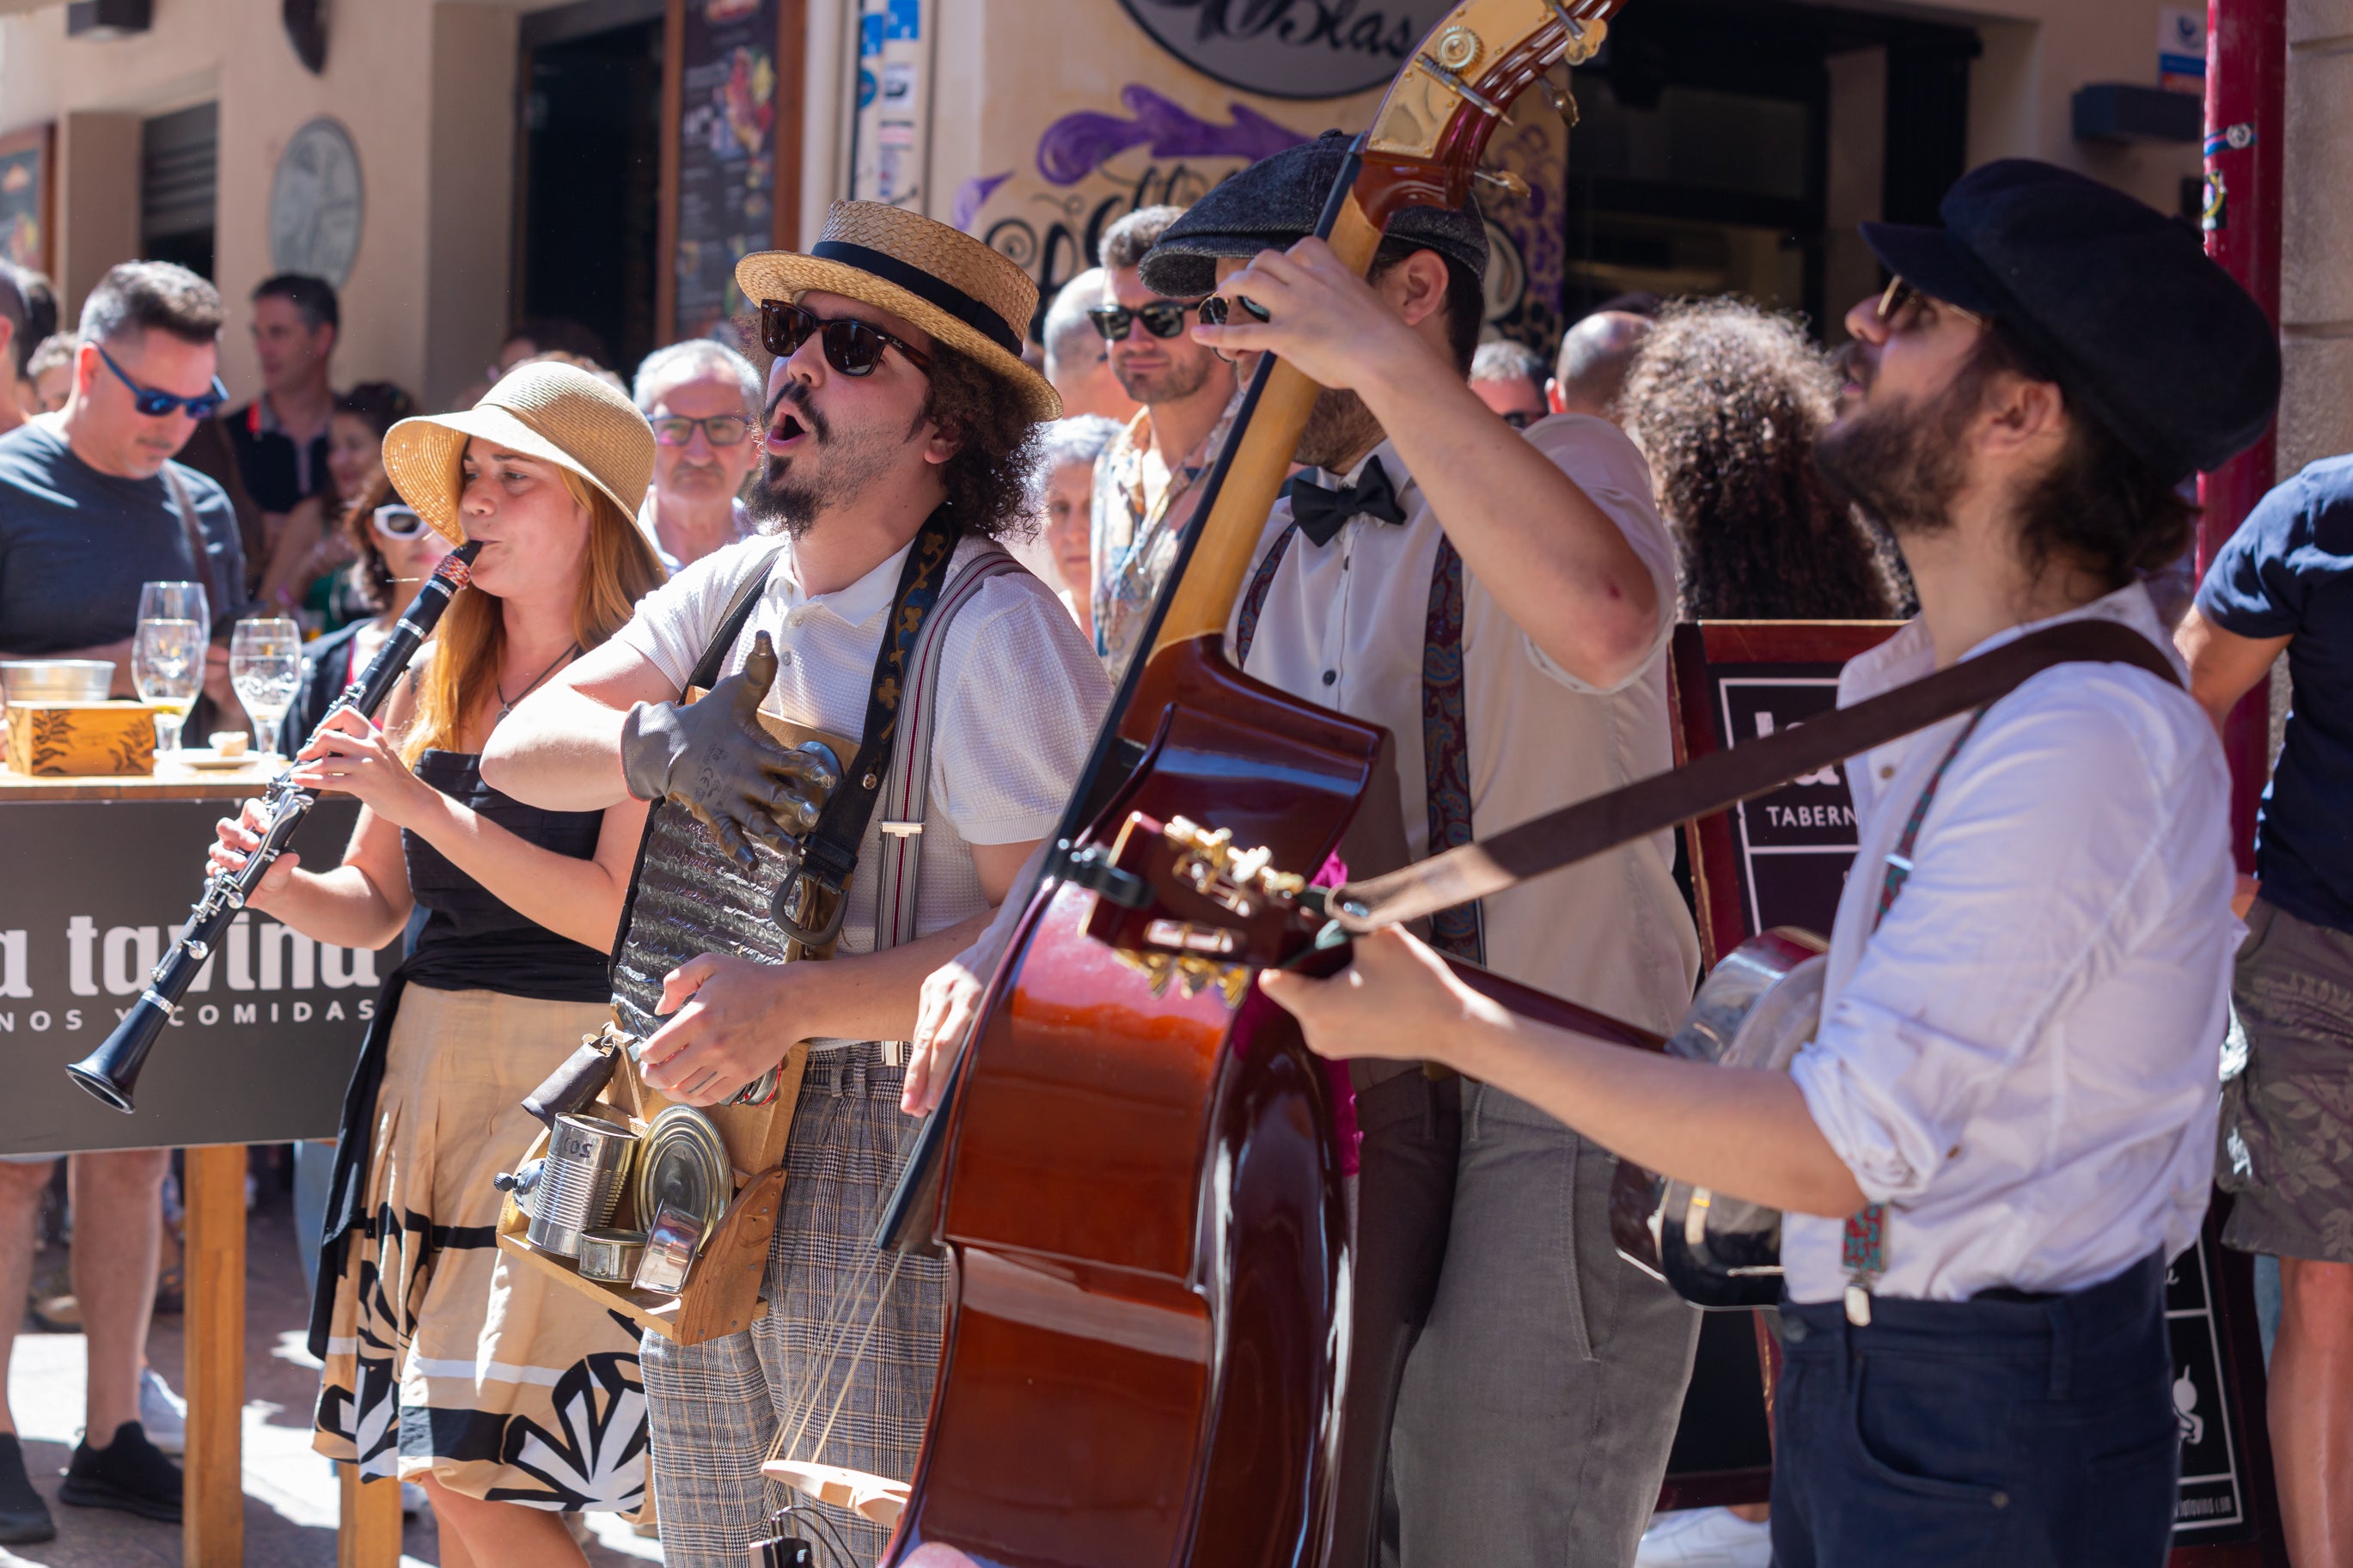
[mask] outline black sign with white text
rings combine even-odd
[[[251,910],[240,914],[149,1056],[128,1116],[103,1106],[69,1080],[63,1068],[99,1047],[143,988],[202,888],[206,849],[228,803],[152,800],[9,802],[0,795],[0,839],[6,847],[0,883],[0,1058],[9,1068],[0,1104],[0,1154],[278,1141],[330,1136],[384,975],[398,962],[398,942],[376,952],[322,944]],[[291,847],[315,868],[338,863],[359,809],[350,799],[321,803],[298,831]]]

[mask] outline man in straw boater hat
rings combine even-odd
[[[1675,554],[1638,451],[1614,425],[1589,416],[1552,417],[1514,431],[1476,397],[1465,381],[1482,320],[1487,229],[1475,206],[1411,209],[1391,225],[1366,282],[1309,235],[1346,153],[1337,132],[1253,163],[1187,210],[1141,260],[1143,281],[1164,297],[1194,300],[1225,289],[1269,308],[1272,322],[1212,346],[1277,352],[1324,385],[1295,457],[1307,466],[1272,510],[1226,646],[1247,675],[1388,729],[1397,742],[1398,859],[1447,847],[1672,765],[1664,652],[1675,605]],[[1360,1568],[1377,1552],[1385,1475],[1392,1484],[1407,1568],[1620,1565],[1630,1558],[1663,1474],[1696,1333],[1696,1313],[1616,1255],[1606,1219],[1612,1156],[1526,1100],[1447,1073],[1377,1064],[1355,1077],[1360,1157],[1356,1268],[1333,1565]],[[1449,951],[1663,1032],[1692,995],[1697,937],[1672,877],[1672,838],[1663,833],[1494,899],[1439,931]],[[933,989],[913,1079],[929,1091],[931,1045],[951,1040],[989,967],[984,951],[943,974]]]
[[[648,1082],[675,1100],[714,1105],[776,1066],[794,1041],[814,1042],[790,1130],[785,1205],[765,1280],[772,1310],[749,1331],[686,1348],[650,1335],[644,1349],[665,1553],[671,1563],[738,1565],[780,1499],[759,1471],[782,1423],[792,1456],[903,1480],[912,1478],[933,1384],[944,1299],[940,1264],[904,1260],[879,1310],[871,1233],[915,1123],[899,1114],[903,1054],[924,975],[968,943],[1059,816],[1108,700],[1101,667],[1052,592],[991,543],[1022,521],[1033,430],[1060,413],[1059,398],[1018,353],[1037,291],[1012,262],[950,227],[884,205],[841,203],[809,251],[747,256],[736,273],[770,353],[764,463],[748,506],[762,532],[694,563],[648,600],[628,627],[518,708],[485,752],[486,777],[534,805],[575,810],[663,796],[691,807],[730,850],[781,841],[807,874],[835,877],[846,918],[832,962],[767,964],[708,953],[670,973],[643,1061]],[[881,814],[839,855],[826,814],[875,775],[851,765],[837,780],[768,737],[754,714],[851,739],[875,733],[871,710],[898,702],[898,757],[928,734],[929,767],[884,793]],[[712,693],[698,704],[680,700],[733,607],[742,615]],[[917,606],[918,580],[938,595],[902,679],[885,668]],[[825,1515],[863,1561],[880,1552],[883,1531],[829,1508]],[[834,1331],[855,1305],[854,1355],[833,1356]],[[923,655],[934,625],[947,625],[929,678]]]

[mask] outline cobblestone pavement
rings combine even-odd
[[[331,1465],[309,1447],[309,1423],[318,1369],[303,1346],[307,1303],[284,1199],[280,1196],[252,1215],[248,1226],[247,1388],[244,1421],[245,1562],[248,1568],[332,1568],[339,1490]],[[0,1568],[169,1568],[181,1563],[181,1529],[118,1512],[65,1507],[55,1500],[58,1484],[84,1420],[85,1341],[78,1334],[42,1334],[27,1325],[16,1342],[8,1392],[33,1480],[49,1501],[59,1529],[55,1542],[0,1550]],[[613,1515],[591,1516],[598,1539],[587,1553],[596,1568],[617,1568],[632,1561],[660,1561],[658,1543],[637,1538]],[[159,1318],[150,1340],[150,1361],[176,1390],[183,1388],[181,1322]],[[440,1563],[430,1510],[406,1521],[403,1568]]]

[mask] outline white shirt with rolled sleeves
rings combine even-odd
[[[2074,664],[2042,672],[1994,705],[1947,771],[1916,839],[1909,879],[1875,933],[1872,930],[1889,852],[1965,716],[1878,748],[1847,764],[1861,842],[1831,935],[1821,1027],[1791,1068],[1813,1119],[1868,1196],[1889,1205],[1881,1296],[1958,1301],[1992,1288],[2061,1293],[2101,1283],[2161,1247],[2169,1258],[2191,1245],[2208,1202],[2232,963],[2242,929],[2230,911],[2229,776],[2210,721],[2186,693],[2132,666]],[[1799,1302],[1834,1300],[1843,1292],[1842,1219],[1788,1215],[1782,1246],[1788,1291]],[[1917,621],[1846,667],[1839,690],[1842,707],[1931,673],[1934,649]],[[2136,584],[2056,620],[2103,617],[2131,626],[2179,664],[2145,590]],[[2029,626],[1987,639],[1970,657],[2016,639]]]
[[[1666,651],[1676,605],[1676,549],[1653,504],[1647,464],[1614,424],[1570,415],[1538,420],[1525,434],[1616,523],[1651,574],[1658,598],[1656,637],[1637,673],[1607,690],[1578,680],[1542,652],[1464,568],[1463,679],[1473,837],[1482,838],[1546,812],[1672,767]],[[1391,443],[1375,449],[1408,517],[1401,526],[1357,516],[1322,547],[1294,536],[1264,598],[1245,672],[1293,695],[1387,727],[1394,736],[1404,825],[1411,858],[1427,855],[1428,828],[1422,732],[1423,667],[1430,581],[1443,529]],[[1673,837],[1664,832],[1485,900],[1482,924],[1487,966],[1511,978],[1662,1032],[1674,1027],[1690,1000],[1697,963],[1697,937],[1672,877]],[[1260,546],[1260,557],[1293,521],[1288,500],[1277,502]]]
[[[1003,574],[986,582],[953,621],[944,651],[918,885],[918,935],[929,935],[988,908],[968,846],[1023,843],[1045,837],[1056,825],[1108,705],[1109,688],[1100,663],[1052,590],[1027,572]],[[764,710],[855,742],[863,731],[874,665],[906,554],[904,548],[847,588],[817,596],[803,593],[787,543],[723,668],[723,676],[739,671],[758,631],[768,631],[779,655],[779,671]],[[644,655],[671,682],[682,688],[739,586],[779,544],[776,539],[754,537],[694,563],[646,598],[615,639]],[[880,814],[869,826],[849,889],[840,950],[856,954],[874,950],[873,868],[879,861]],[[968,537],[951,559],[951,577],[983,544]]]

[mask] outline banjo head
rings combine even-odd
[[[1665,1180],[1622,1161],[1612,1203],[1613,1233],[1623,1256],[1669,1283],[1692,1304],[1708,1309],[1751,1309],[1777,1304],[1781,1288],[1779,1211],[1683,1182]],[[1670,1055],[1726,1068],[1783,1071],[1818,1026],[1826,966],[1826,942],[1811,931],[1777,927],[1743,943],[1708,973],[1682,1025],[1664,1047]]]

